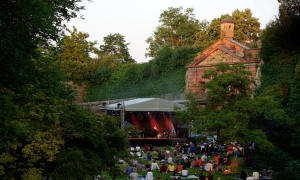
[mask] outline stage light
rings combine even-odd
[[[120,103],[118,103],[117,106],[118,109],[120,109],[122,104]]]
[[[149,115],[152,113],[148,112],[148,116]]]

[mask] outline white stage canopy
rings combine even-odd
[[[180,104],[169,101],[163,99],[157,98],[139,98],[135,99],[122,102],[111,104],[106,106],[106,110],[118,110],[121,108],[118,108],[118,104],[122,106],[123,102],[124,103],[125,109],[125,111],[153,111],[168,112],[172,112],[176,111],[174,109],[175,106],[181,108],[182,110],[185,106]]]

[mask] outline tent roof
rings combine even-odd
[[[179,104],[173,102],[158,98],[138,98],[132,100],[124,101],[125,111],[154,111],[173,112],[174,110],[175,105],[177,107],[183,108],[186,106]],[[119,103],[116,103],[108,105],[106,107],[107,110],[118,110],[118,108],[117,107]]]

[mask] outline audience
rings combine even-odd
[[[147,161],[142,160],[138,163],[138,159],[133,158],[131,161],[131,164],[126,167],[125,172],[131,180],[136,180],[140,179],[138,172],[143,171],[147,171],[146,176],[145,174],[142,176],[148,180],[154,180],[153,171],[159,170],[161,174],[164,173],[171,172],[171,176],[175,176],[173,179],[181,179],[180,176],[184,179],[189,176],[187,168],[202,167],[198,169],[202,172],[202,169],[208,171],[207,177],[201,172],[198,177],[198,180],[213,180],[213,171],[222,171],[232,164],[230,156],[233,156],[234,152],[230,155],[232,153],[219,152],[220,146],[210,143],[211,147],[216,147],[209,149],[210,153],[215,155],[212,157],[207,157],[206,150],[202,151],[203,149],[202,145],[205,146],[205,143],[201,143],[201,151],[200,148],[200,143],[198,149],[198,150],[190,143],[193,150],[187,149],[189,150],[180,149],[186,147],[181,145],[178,156],[172,156],[171,153],[176,150],[167,146],[164,150],[170,151],[170,154],[166,160],[165,157],[165,152],[161,151],[159,147],[155,146],[154,150],[158,151],[158,159],[162,161],[156,162],[155,157],[151,151],[152,148],[148,150],[146,159]],[[251,175],[254,180],[263,179],[268,179],[272,177],[273,171],[270,166],[268,170],[264,168],[261,173],[255,172]],[[246,180],[248,175],[245,171],[241,171],[240,176],[240,180]],[[196,157],[187,156],[186,153],[192,153],[196,152],[196,154],[203,152],[202,156]],[[232,146],[231,144],[228,149],[231,150]],[[228,173],[224,170],[223,175]],[[144,166],[141,162],[147,163]],[[147,150],[147,145],[143,148]],[[161,178],[157,177],[157,180],[161,180]],[[138,145],[136,149],[140,149]],[[162,163],[160,167],[158,163]],[[151,166],[149,163],[152,161]],[[190,145],[187,142],[186,145]],[[216,167],[217,163],[219,165]],[[216,179],[221,179],[220,177]],[[164,179],[169,180],[169,178]],[[173,157],[175,158],[173,161]]]

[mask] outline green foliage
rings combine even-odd
[[[77,12],[84,7],[76,5],[81,0],[67,1],[5,1],[0,4],[0,35],[1,39],[0,44],[1,77],[0,90],[0,179],[40,179],[52,177],[60,177],[55,179],[72,179],[62,173],[70,174],[74,170],[81,173],[79,177],[92,177],[104,169],[119,170],[115,167],[113,155],[121,155],[126,151],[127,143],[124,139],[126,135],[118,126],[116,121],[108,117],[100,117],[80,108],[73,104],[74,98],[74,92],[71,87],[63,83],[64,78],[58,67],[54,63],[57,57],[50,43],[57,40],[62,33],[63,22],[75,17]],[[74,51],[71,41],[66,41],[68,46],[68,53],[72,53],[80,63],[87,63],[88,54],[83,52],[81,48],[86,48],[87,42],[83,40]],[[66,39],[75,41],[78,36],[74,34],[74,39]],[[70,156],[78,154],[79,159]],[[98,166],[90,167],[87,163]],[[73,57],[65,54],[65,58]],[[83,166],[76,166],[75,162]],[[122,172],[110,172],[116,174]],[[97,64],[96,61],[90,64]]]
[[[252,13],[250,9],[246,9],[243,11],[236,9],[237,10],[233,11],[231,15],[228,14],[222,15],[218,18],[213,19],[211,23],[203,30],[198,32],[196,35],[195,45],[206,46],[208,46],[219,39],[220,37],[220,22],[225,19],[228,18],[234,21],[235,21],[234,34],[234,40],[235,40],[239,42],[244,42],[248,38],[256,42],[258,39],[260,32],[260,23],[258,22],[258,18],[252,17]]]
[[[97,43],[96,41],[92,42],[86,41],[89,36],[87,33],[79,32],[77,31],[76,27],[73,27],[73,30],[67,30],[70,34],[70,36],[64,36],[58,44],[59,49],[57,53],[57,63],[66,78],[75,82],[79,83],[88,78],[91,70],[91,66],[94,68],[100,67],[94,65],[98,65],[93,61],[98,61],[98,59],[92,59],[90,56],[90,52],[95,54],[100,53],[98,49],[94,47]]]
[[[298,160],[292,160],[288,162],[286,162],[286,166],[284,167],[283,171],[279,172],[275,177],[274,179],[276,180],[285,179],[298,179],[298,178],[300,174],[300,161]]]
[[[212,79],[204,85],[208,89],[207,98],[208,104],[204,107],[199,107],[197,98],[192,95],[185,96],[191,101],[187,105],[187,109],[182,111],[177,112],[177,116],[186,123],[192,125],[192,131],[197,133],[209,135],[217,135],[218,142],[230,142],[234,141],[245,142],[255,142],[263,151],[270,151],[274,149],[274,145],[269,142],[264,128],[257,125],[258,116],[262,111],[270,112],[274,117],[278,118],[278,122],[284,123],[279,120],[279,117],[284,120],[285,116],[279,113],[280,112],[280,101],[266,96],[266,99],[252,98],[252,92],[249,86],[255,82],[250,77],[250,72],[246,71],[244,65],[238,64],[230,66],[229,64],[223,63],[218,63],[215,69],[212,69],[205,72],[203,77]],[[273,114],[275,112],[278,114]]]
[[[87,101],[93,101],[113,99],[133,97],[143,97],[156,96],[169,93],[178,93],[184,91],[185,83],[185,76],[186,70],[185,66],[192,61],[195,56],[202,49],[199,47],[191,47],[183,46],[172,50],[169,46],[165,45],[158,53],[158,57],[146,63],[138,64],[131,64],[121,65],[110,71],[112,74],[97,79],[96,76],[92,80],[87,89]],[[104,77],[109,79],[106,82],[102,81],[101,85],[99,79]],[[103,72],[101,67],[98,72]],[[99,82],[99,85],[95,83],[93,82]]]
[[[280,1],[279,14],[276,20],[269,23],[262,35],[262,45],[261,56],[264,61],[264,63],[261,68],[261,72],[262,76],[261,81],[262,85],[257,94],[262,94],[266,91],[272,91],[280,93],[279,99],[283,99],[282,104],[284,108],[282,111],[277,112],[277,118],[272,118],[275,120],[276,124],[272,131],[273,133],[269,135],[269,139],[275,143],[279,148],[286,149],[289,154],[294,157],[298,157],[296,152],[299,152],[299,137],[299,124],[299,115],[298,111],[299,107],[298,99],[299,89],[298,85],[299,77],[299,65],[300,50],[299,43],[300,37],[298,32],[300,27],[299,24],[300,20],[299,11],[300,6],[298,2],[291,0],[287,1]],[[294,142],[287,146],[286,141]]]
[[[115,57],[107,56],[106,56],[101,59],[102,60],[92,61],[93,62],[98,62],[98,64],[94,66],[94,65],[89,66],[91,67],[95,67],[91,70],[90,71],[90,77],[89,79],[92,84],[101,84],[107,82],[110,77],[111,77],[113,72],[115,72],[120,64],[120,63]]]
[[[100,53],[104,55],[113,56],[115,56],[117,60],[123,63],[132,63],[136,61],[130,56],[129,51],[127,46],[131,43],[126,43],[124,36],[118,33],[115,34],[111,34],[105,37],[104,36],[103,42],[104,40],[104,45],[100,45]]]
[[[197,32],[195,35],[196,39],[195,41],[195,45],[201,46],[205,46],[206,47],[210,45],[216,41],[220,38],[220,23],[222,20],[231,17],[227,14],[223,15],[222,14],[220,18],[214,18],[211,22],[206,28],[201,31]]]
[[[35,78],[33,65],[31,59],[38,44],[42,44],[44,45],[48,44],[50,39],[57,40],[61,34],[61,30],[63,27],[63,22],[77,16],[76,13],[84,8],[76,4],[82,0],[66,1],[55,1],[51,0],[47,2],[41,1],[10,1],[2,2],[0,6],[1,11],[0,14],[0,40],[1,38],[0,47],[0,58],[1,62],[0,71],[0,79],[1,77],[0,87],[4,86],[8,86],[16,88],[23,84],[25,84]]]
[[[256,156],[255,156],[253,164],[254,167],[252,168],[258,169],[262,169],[266,168],[266,169],[271,166],[272,168],[275,172],[279,172],[285,169],[287,163],[291,161],[292,159],[292,157],[287,153],[279,149],[277,149],[275,150],[270,152],[266,152],[259,150],[257,150]]]
[[[149,45],[148,49],[147,47],[148,52],[145,56],[154,57],[160,56],[157,53],[163,46],[169,44],[172,49],[179,46],[190,46],[194,44],[194,35],[199,31],[207,26],[208,22],[204,20],[200,23],[196,18],[195,20],[195,15],[192,8],[187,8],[184,12],[182,7],[177,8],[169,7],[168,10],[163,11],[160,15],[159,21],[161,25],[157,27],[153,34],[153,36],[149,37],[146,41]]]
[[[110,168],[115,170],[115,171],[119,169],[115,164],[114,156],[122,157],[126,147],[128,146],[128,142],[123,140],[128,136],[118,127],[118,121],[110,116],[96,116],[89,112],[76,107],[71,107],[74,108],[72,112],[67,115],[62,123],[62,125],[66,131],[64,133],[65,144],[64,146],[57,156],[55,170],[49,176],[55,179],[91,179],[105,170]]]

